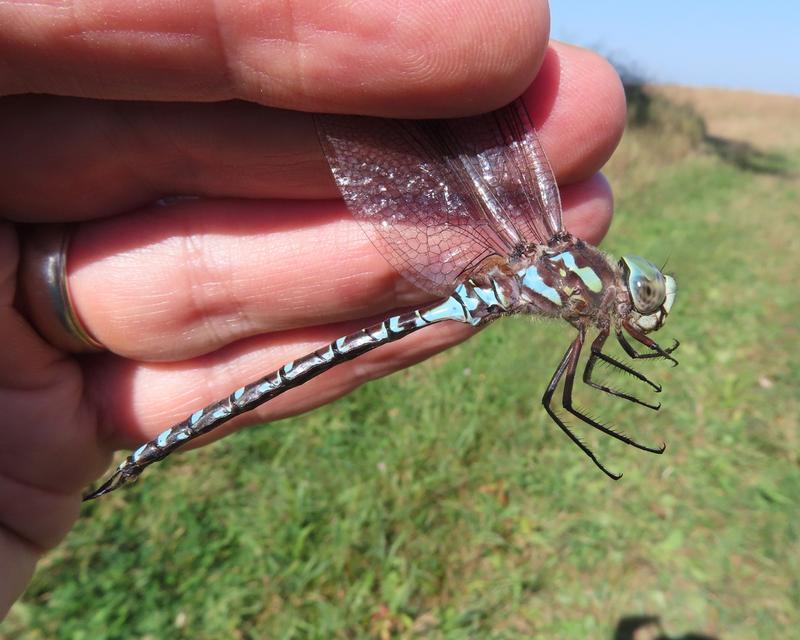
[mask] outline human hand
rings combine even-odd
[[[293,3],[289,13],[285,4],[219,2],[187,12],[184,4],[117,5],[112,13],[89,1],[81,14],[45,4],[0,4],[4,35],[0,50],[7,72],[0,75],[0,270],[0,390],[0,611],[5,611],[27,584],[39,554],[61,541],[78,516],[81,490],[102,474],[115,447],[132,447],[235,388],[394,309],[425,300],[378,256],[338,199],[315,135],[309,111],[335,111],[390,116],[454,116],[486,111],[508,102],[533,81],[527,102],[562,189],[566,223],[572,232],[596,243],[610,223],[611,195],[598,171],[618,141],[624,121],[624,103],[618,77],[606,63],[586,51],[547,42],[546,3],[512,0],[489,4],[462,0],[431,5]],[[101,354],[72,355],[53,348],[33,330],[18,306],[20,248],[25,239],[51,224],[74,222],[67,275],[75,309],[85,326],[107,349]],[[471,335],[465,326],[443,323],[361,357],[234,421],[228,428],[278,419],[317,407],[370,380],[416,362]],[[161,197],[187,194],[200,197],[154,205]]]

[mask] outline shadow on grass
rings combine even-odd
[[[703,140],[713,153],[722,160],[740,169],[757,173],[779,175],[787,174],[788,169],[787,159],[782,154],[764,152],[745,142],[733,140],[706,134]]]
[[[656,636],[648,635],[646,637],[656,640],[720,640],[715,636],[711,636],[706,634],[691,632],[678,636],[670,636],[663,632],[659,616],[647,615],[641,615],[637,616],[628,616],[621,618],[617,624],[612,640],[635,640],[641,631],[656,632]]]
[[[623,65],[616,65],[622,79],[628,108],[628,126],[635,128],[650,127],[668,132],[672,135],[688,138],[690,147],[706,149],[725,162],[743,170],[761,174],[784,175],[789,171],[787,158],[778,153],[762,151],[746,142],[710,135],[704,119],[692,105],[675,103],[662,93],[653,92],[640,74]]]

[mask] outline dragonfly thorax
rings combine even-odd
[[[520,279],[522,297],[529,306],[529,312],[562,318],[573,324],[607,325],[608,316],[614,311],[615,290],[618,284],[618,270],[603,252],[579,240],[562,246],[550,247],[540,247],[528,266],[517,272]]]

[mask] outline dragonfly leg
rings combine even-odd
[[[558,426],[594,463],[601,471],[614,480],[620,479],[623,474],[616,474],[608,470],[597,458],[590,448],[586,445],[576,436],[572,432],[555,412],[551,406],[552,398],[560,380],[564,375],[565,371],[571,370],[573,377],[583,341],[583,329],[566,351],[552,377],[542,398],[542,404],[551,418]]]
[[[623,321],[623,326],[634,339],[648,347],[654,351],[654,353],[641,353],[637,352],[624,336],[621,330],[617,330],[616,335],[621,346],[632,359],[644,359],[661,357],[670,360],[675,367],[679,363],[671,355],[680,345],[679,340],[673,340],[673,344],[665,350],[654,341],[631,325],[628,321]]]
[[[572,395],[578,360],[585,335],[585,330],[580,328],[578,336],[572,345],[578,345],[571,355],[569,366],[566,368],[563,391],[562,402],[563,407],[569,412],[585,423],[614,438],[636,448],[653,453],[662,454],[666,447],[663,443],[660,447],[650,447],[639,443],[625,435],[605,426],[581,412],[573,406]]]
[[[660,409],[661,403],[653,404],[645,402],[633,396],[618,390],[596,382],[592,379],[592,375],[596,361],[601,360],[627,373],[648,384],[657,392],[661,391],[661,386],[651,381],[644,375],[602,352],[602,348],[609,334],[606,328],[597,337],[591,345],[591,354],[584,369],[583,382],[589,386],[609,394],[655,410]]]

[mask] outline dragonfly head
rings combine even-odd
[[[659,268],[649,261],[639,256],[623,256],[619,263],[633,308],[630,315],[631,323],[645,333],[658,330],[664,323],[674,302],[677,290],[677,284],[674,278],[668,275],[664,275]]]

